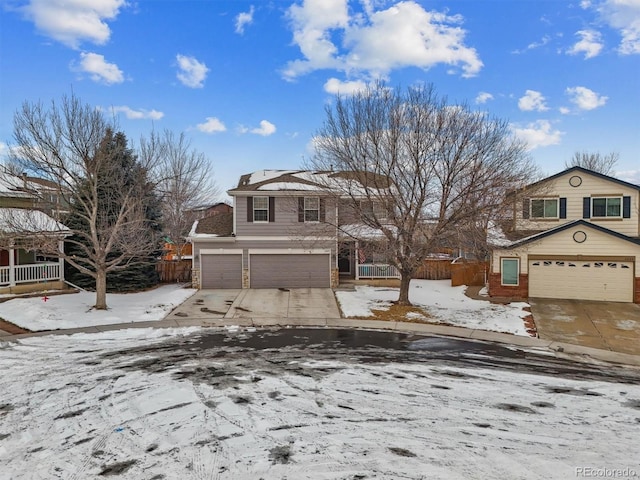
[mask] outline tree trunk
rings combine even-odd
[[[410,282],[412,278],[412,275],[401,272],[400,288],[399,297],[397,304],[400,305],[408,306],[412,305],[409,299],[409,290]]]
[[[106,279],[107,275],[105,269],[100,269],[97,271],[96,282],[96,303],[94,308],[98,310],[107,310],[106,295],[106,286],[107,288]]]

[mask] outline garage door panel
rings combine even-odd
[[[238,254],[203,254],[201,257],[201,288],[230,288],[237,289],[242,288],[242,255]]]
[[[529,297],[568,299],[579,299],[605,301],[628,302],[633,302],[633,262],[601,261],[546,260],[529,261]]]
[[[330,283],[329,254],[250,254],[250,288],[328,288]]]

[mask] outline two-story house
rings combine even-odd
[[[640,186],[579,167],[573,167],[512,193],[513,215],[510,235],[518,239],[503,247],[495,249],[492,254],[489,279],[489,292],[491,296],[558,298],[640,303]]]
[[[193,284],[198,288],[266,288],[333,287],[338,285],[340,274],[353,277],[358,259],[357,242],[354,236],[344,239],[340,227],[341,201],[326,187],[334,181],[345,180],[344,173],[302,171],[262,170],[241,177],[237,186],[227,192],[233,199],[233,211],[204,218],[195,222],[189,237],[193,247]]]

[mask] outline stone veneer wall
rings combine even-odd
[[[489,276],[489,295],[493,297],[506,297],[524,299],[528,298],[528,274],[519,274],[519,285],[515,286],[509,286],[501,285],[501,273],[491,273]]]
[[[198,267],[194,265],[192,268],[192,288],[199,289],[200,289],[200,274],[199,267]]]
[[[243,268],[242,277],[242,288],[249,288],[249,269],[247,268]]]
[[[339,284],[339,269],[335,268],[331,270],[331,288],[337,288]]]

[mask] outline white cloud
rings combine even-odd
[[[586,59],[596,57],[601,51],[603,47],[602,39],[600,33],[594,30],[581,30],[575,33],[580,39],[572,48],[568,50],[568,53],[574,55],[584,53]]]
[[[540,120],[529,124],[523,128],[519,128],[516,126],[512,126],[512,130],[516,136],[518,138],[524,141],[528,144],[528,149],[531,150],[541,147],[559,144],[564,133],[558,130],[553,130],[551,123],[547,120]]]
[[[597,4],[593,3],[589,5],[595,7],[604,21],[608,23],[611,27],[619,31],[622,38],[618,49],[619,53],[625,55],[640,54],[640,0],[606,0]]]
[[[292,26],[294,43],[298,45],[304,58],[289,62],[283,72],[285,78],[292,79],[318,69],[333,69],[346,72],[362,72],[371,77],[383,77],[393,69],[411,66],[427,69],[439,64],[460,68],[464,77],[475,76],[483,66],[475,49],[464,45],[465,30],[460,27],[462,16],[427,11],[413,0],[402,1],[385,10],[373,10],[377,2],[363,2],[365,6],[364,12],[349,17],[348,0],[305,0],[302,5],[295,4],[289,8],[288,15]],[[334,38],[341,38],[342,44],[334,44]]]
[[[493,95],[487,92],[480,92],[475,99],[475,103],[478,104],[485,104],[486,102],[494,99]]]
[[[251,5],[249,12],[242,12],[236,16],[235,32],[239,34],[243,34],[244,32],[245,26],[253,24],[254,5]]]
[[[367,86],[367,83],[363,81],[341,81],[335,78],[330,78],[324,85],[324,90],[328,93],[339,95],[352,95],[360,91],[366,90]]]
[[[134,110],[127,106],[115,106],[110,109],[115,113],[123,113],[126,117],[126,118],[134,120],[143,119],[159,120],[164,117],[164,113],[156,110],[146,110],[144,109]]]
[[[93,81],[103,83],[109,85],[124,82],[124,77],[123,72],[119,69],[117,65],[112,63],[108,63],[103,56],[95,53],[86,53],[84,52],[80,54],[80,61],[78,70],[90,74],[90,77]]]
[[[519,99],[518,103],[518,107],[523,111],[544,111],[549,110],[545,103],[545,98],[540,92],[532,90],[526,90],[525,95]]]
[[[222,121],[215,117],[207,117],[205,122],[197,125],[197,129],[202,132],[211,134],[214,133],[222,132],[226,131],[226,127]]]
[[[263,136],[270,136],[276,132],[276,126],[270,122],[266,120],[262,120],[260,123],[260,127],[255,128],[250,130],[251,133],[256,134]]]
[[[638,185],[640,185],[640,169],[633,170],[615,171],[615,177],[624,181]]]
[[[571,113],[571,110],[569,108],[565,107],[560,107],[559,110],[560,113],[564,115]]]
[[[605,105],[608,97],[599,95],[595,92],[585,87],[579,86],[575,87],[566,88],[566,93],[570,96],[570,101],[574,104],[581,110],[591,110]]]
[[[178,64],[179,70],[177,74],[177,77],[183,85],[192,88],[203,88],[205,79],[209,70],[204,63],[198,61],[195,57],[178,54],[176,57]]]
[[[88,41],[100,45],[104,44],[109,40],[111,32],[109,27],[105,21],[115,19],[119,13],[121,7],[126,5],[125,0],[75,0],[71,1],[53,0],[31,0],[21,9],[29,20],[33,21],[37,29],[45,35],[72,48],[78,48],[83,41]]]

